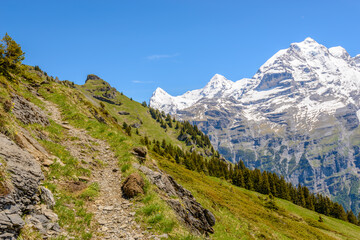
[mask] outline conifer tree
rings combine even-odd
[[[260,182],[261,180],[261,190],[260,192],[264,194],[270,194],[271,192],[269,180],[268,175],[266,171],[265,170],[262,174],[261,178]]]
[[[24,54],[25,54],[21,49],[20,45],[18,44],[6,33],[2,40],[1,39],[0,50],[0,70],[2,74],[6,73],[4,72],[10,70],[12,71],[17,69],[18,64],[19,64],[25,59]]]
[[[347,221],[351,223],[356,224],[358,223],[358,221],[356,217],[352,211],[351,209],[349,212],[348,210],[346,214],[347,216]]]
[[[330,215],[334,217],[345,221],[347,220],[347,216],[344,210],[344,209],[339,203],[335,202],[332,207],[331,210]]]
[[[297,190],[296,204],[300,205],[298,206],[306,207],[306,203],[303,190],[302,186],[299,183]]]

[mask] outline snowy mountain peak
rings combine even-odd
[[[313,38],[309,37],[308,37],[302,42],[305,43],[317,43]]]
[[[324,46],[320,44],[313,39],[308,37],[304,41],[290,44],[290,48],[291,50],[295,50],[296,52],[300,52],[305,56],[311,56],[322,55],[327,52],[327,48]]]
[[[156,95],[169,95],[166,91],[159,87],[156,87],[158,88],[154,91],[153,96]]]
[[[150,100],[150,105],[155,108],[164,110],[165,111],[170,112],[171,109],[172,108],[167,106],[172,105],[174,101],[172,96],[170,95],[165,91],[162,88],[158,87],[154,92]]]
[[[210,82],[218,81],[222,81],[227,79],[223,76],[224,75],[219,74],[215,74],[211,79]]]
[[[350,59],[350,55],[348,53],[343,47],[339,46],[335,47],[329,48],[329,51],[334,57],[341,58],[345,60],[349,60]]]
[[[204,94],[208,94],[211,93],[215,94],[219,91],[227,89],[232,86],[233,82],[229,80],[228,80],[223,76],[219,74],[215,74],[204,88],[203,91]]]
[[[296,42],[291,44],[291,46],[296,46],[308,48],[309,47],[314,47],[320,45],[320,44],[313,39],[309,37],[306,38],[306,39],[300,42]]]

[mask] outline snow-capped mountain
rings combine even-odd
[[[150,100],[150,105],[155,108],[163,110],[170,113],[174,113],[178,110],[181,110],[190,107],[203,98],[213,98],[219,96],[221,96],[225,89],[226,90],[232,88],[233,82],[227,79],[223,76],[218,74],[215,75],[206,86],[202,89],[197,90],[189,91],[184,94],[180,96],[174,97],[170,95],[160,88],[157,88],[153,94]]]
[[[360,54],[352,58],[343,47],[328,48],[307,37],[303,42],[292,43],[289,48],[281,50],[264,63],[252,78],[246,78],[233,82],[220,75],[216,74],[204,88],[187,92],[180,96],[171,96],[159,87],[150,99],[150,106],[195,123],[210,136],[211,141],[228,160],[235,162],[242,158],[246,165],[276,172],[285,176],[295,184],[301,183],[306,185],[316,192],[321,192],[339,199],[347,207],[359,212],[359,188],[357,184],[360,180],[360,130],[359,126],[360,110]]]
[[[299,108],[304,110],[295,117],[306,122],[297,121],[297,123],[306,123],[310,121],[316,121],[320,113],[332,113],[338,108],[344,107],[350,104],[358,104],[358,100],[351,95],[360,90],[360,54],[352,59],[343,47],[326,48],[309,37],[302,42],[291,44],[290,48],[278,52],[261,67],[252,79],[245,78],[235,82],[228,80],[223,76],[216,74],[204,88],[186,92],[180,96],[171,96],[159,87],[150,99],[150,106],[175,115],[178,110],[183,110],[193,106],[203,100],[215,99],[220,103],[227,99],[235,101],[237,105],[245,106],[247,120],[263,120],[267,118],[263,113],[258,111],[257,103],[271,102],[277,106],[282,105],[271,112],[276,113],[282,112],[295,103],[300,104]],[[320,99],[322,96],[331,94],[333,98]],[[293,97],[295,92],[297,96]]]

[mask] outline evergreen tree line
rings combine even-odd
[[[184,140],[187,145],[194,145],[203,148],[209,148],[213,153],[214,151],[210,141],[209,137],[202,132],[196,125],[192,125],[189,121],[185,121],[181,122],[175,120],[175,118],[171,118],[171,115],[169,114],[166,115],[163,111],[161,113],[158,109],[149,108],[152,118],[159,122],[161,127],[165,129],[169,128],[173,128],[175,124],[175,129],[180,129],[180,133],[178,136],[178,140]]]
[[[243,160],[236,164],[232,164],[221,159],[220,154],[216,151],[212,150],[212,156],[208,158],[205,154],[194,151],[184,151],[179,147],[166,142],[166,141],[151,140],[146,136],[141,139],[141,142],[156,153],[184,166],[191,171],[203,172],[207,175],[225,179],[234,185],[264,194],[267,194],[293,202],[295,204],[322,214],[360,225],[360,213],[357,218],[351,210],[346,212],[340,204],[332,201],[329,197],[318,194],[311,193],[307,187],[299,185],[295,186],[285,181],[284,177],[267,171],[261,171],[257,169],[252,170],[246,167]],[[195,125],[192,129],[189,122],[182,122],[174,121],[175,125],[180,127],[180,132],[186,132],[195,135],[196,140],[200,138],[201,134],[204,135]],[[160,123],[165,114],[150,108],[150,112],[155,119],[159,120]]]

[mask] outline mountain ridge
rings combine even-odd
[[[339,200],[346,208],[358,212],[360,208],[359,203],[359,190],[349,190],[356,187],[360,171],[360,161],[358,157],[360,104],[360,68],[358,64],[358,55],[352,58],[343,47],[326,48],[311,38],[306,38],[303,42],[289,44],[289,48],[280,50],[262,65],[251,79],[246,78],[230,83],[231,87],[223,89],[219,87],[214,90],[215,94],[202,97],[198,94],[205,88],[190,91],[183,95],[175,97],[168,95],[169,102],[158,102],[155,94],[150,100],[150,106],[171,114],[182,120],[188,120],[196,124],[208,135],[215,148],[229,160],[236,163],[241,158],[249,168],[258,168],[282,174],[294,184],[303,183],[315,192],[320,192]],[[178,100],[186,95],[197,94],[198,98],[190,104],[179,107]]]
[[[305,55],[316,55],[321,54],[321,52],[325,53],[325,56],[330,53],[333,57],[342,59],[350,62],[354,66],[358,67],[356,63],[360,60],[360,54],[356,55],[355,57],[351,57],[343,47],[339,46],[328,48],[318,43],[314,40],[309,37],[303,41],[299,43],[292,43],[288,49],[284,49],[280,50],[276,53],[260,67],[256,74],[251,78],[244,78],[236,81],[232,81],[227,79],[223,76],[219,74],[215,74],[210,80],[203,88],[190,91],[188,91],[182,95],[176,96],[172,96],[163,89],[159,87],[155,90],[150,100],[150,105],[156,106],[157,102],[156,99],[158,95],[165,95],[169,97],[173,100],[178,98],[181,99],[191,95],[200,95],[204,97],[213,97],[218,91],[225,90],[229,89],[230,91],[225,95],[230,95],[230,97],[234,97],[235,91],[246,91],[245,86],[252,85],[251,89],[257,87],[261,91],[264,87],[257,85],[262,84],[257,81],[259,77],[258,76],[259,74],[267,71],[268,67],[279,61],[279,58],[289,52],[300,52],[302,49]],[[224,82],[229,83],[225,85],[233,85],[231,86],[225,86],[222,84],[223,88],[221,87],[213,87],[214,92],[208,91],[208,94],[204,94],[205,91],[209,89],[211,85],[213,86],[220,83],[224,83]],[[192,105],[188,103],[187,105],[179,106],[178,109],[183,109]],[[197,96],[192,103],[192,104],[201,99],[201,97]],[[219,79],[223,81],[215,81]],[[309,70],[306,68],[305,72]],[[358,73],[360,69],[357,69]],[[159,88],[162,91],[158,91]]]

